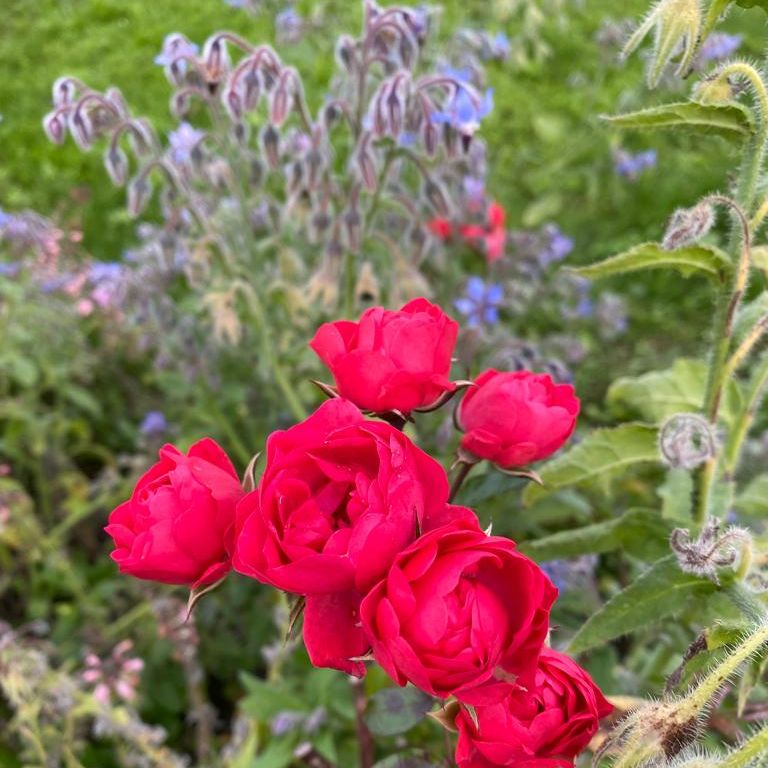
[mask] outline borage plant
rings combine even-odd
[[[225,451],[207,437],[183,453],[169,444],[160,450],[160,460],[139,481],[130,499],[113,510],[106,530],[116,543],[112,556],[123,572],[144,579],[191,586],[190,609],[234,570],[290,594],[289,636],[303,623],[303,639],[312,665],[344,671],[355,680],[359,765],[370,768],[380,756],[366,722],[366,666],[376,662],[403,691],[387,688],[376,694],[387,732],[386,712],[410,726],[437,703],[430,713],[449,732],[458,731],[455,761],[463,768],[485,768],[498,765],[571,766],[612,708],[588,674],[573,659],[549,646],[549,612],[558,592],[545,573],[510,540],[482,529],[474,510],[452,503],[470,469],[485,459],[509,474],[535,479],[531,466],[560,448],[575,428],[580,405],[570,384],[556,384],[544,373],[486,371],[473,382],[449,380],[458,327],[438,306],[417,298],[396,312],[372,307],[358,320],[323,324],[310,343],[334,376],[334,384],[321,384],[330,399],[303,421],[268,437],[263,471],[257,484],[253,478],[256,456],[240,481]],[[456,412],[456,425],[463,433],[451,481],[442,465],[415,445],[405,430],[422,412],[444,407],[462,388],[466,390]],[[428,766],[453,763],[420,745],[376,765]],[[327,753],[312,750],[294,755],[307,765],[330,766]]]

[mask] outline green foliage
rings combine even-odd
[[[549,494],[572,485],[600,482],[605,484],[619,472],[635,465],[659,461],[656,428],[642,424],[624,424],[614,428],[596,430],[562,455],[546,464],[540,472],[543,486],[529,484],[523,495],[524,504],[529,505]]]
[[[655,625],[666,618],[678,614],[703,597],[714,592],[716,588],[711,581],[681,571],[674,556],[667,556],[657,561],[634,581],[610,599],[597,613],[590,617],[568,645],[569,653],[580,653],[632,632]]]
[[[681,127],[691,131],[718,135],[739,141],[755,132],[749,111],[738,104],[717,105],[713,104],[703,104],[691,101],[664,105],[604,118],[616,127],[626,129],[649,129],[673,127]]]
[[[433,699],[412,685],[405,688],[385,688],[378,691],[371,697],[368,710],[366,714],[366,723],[373,734],[379,736],[393,736],[407,731],[421,721],[425,715],[433,706]]]
[[[594,264],[576,269],[577,274],[590,279],[620,275],[648,269],[674,269],[680,272],[684,277],[699,274],[712,278],[721,284],[730,270],[730,262],[727,256],[715,248],[699,246],[689,246],[669,251],[664,249],[658,243],[644,243],[625,252]]]

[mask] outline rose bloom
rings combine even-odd
[[[502,372],[491,369],[482,373],[468,389],[458,408],[457,421],[464,434],[460,444],[463,449],[481,459],[487,459],[503,467],[516,467],[544,459],[560,448],[573,432],[580,409],[580,402],[570,384],[555,384],[549,376],[526,371]]]
[[[540,651],[547,634],[549,610],[558,591],[535,563],[517,551],[513,542],[506,538],[486,535],[473,520],[455,521],[423,535],[397,556],[386,577],[371,590],[361,605],[362,623],[371,640],[375,659],[399,686],[409,682],[432,695],[444,698],[454,695],[468,703],[483,703],[503,698],[510,680],[532,681]]]
[[[459,768],[494,768],[498,766],[514,766],[518,768],[572,768],[576,756],[585,749],[596,732],[600,718],[609,715],[613,708],[585,670],[571,658],[546,647],[541,653],[534,688],[528,691],[512,684],[508,696],[500,703],[475,708],[477,726],[468,712],[462,708],[456,719],[459,735],[456,758]]]
[[[442,395],[455,389],[448,377],[459,326],[437,306],[419,297],[395,312],[376,306],[365,311],[358,322],[339,321],[322,325],[309,344],[333,374],[339,394],[364,410],[380,413],[395,410],[405,413],[434,404]]]
[[[506,227],[506,214],[504,208],[496,202],[492,202],[488,207],[487,216],[487,222],[485,226],[473,225],[465,225],[460,228],[461,235],[469,243],[477,242],[482,243],[488,263],[492,264],[503,257],[507,238]]]
[[[349,658],[364,655],[370,646],[361,629],[358,615],[360,599],[386,573],[395,556],[422,532],[442,524],[456,516],[468,514],[447,504],[449,489],[446,473],[440,464],[416,447],[407,436],[385,422],[365,420],[357,407],[348,401],[336,399],[325,402],[312,416],[288,430],[273,433],[268,440],[265,471],[257,489],[243,498],[238,507],[238,535],[234,565],[238,572],[292,593],[307,596],[304,617],[304,640],[315,666],[330,666],[361,675],[364,665]]]
[[[230,460],[218,444],[208,437],[192,445],[186,455],[169,443],[159,450],[160,460],[140,478],[129,500],[121,504],[111,513],[105,530],[114,539],[115,549],[110,555],[122,572],[143,579],[172,584],[187,584],[194,588],[217,581],[230,570],[234,537],[235,507],[243,492],[237,474]]]

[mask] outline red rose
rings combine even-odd
[[[234,540],[235,507],[243,492],[233,465],[219,445],[209,437],[192,445],[186,455],[169,443],[159,450],[160,460],[140,478],[130,499],[117,507],[110,515],[106,531],[114,540],[116,549],[110,555],[121,571],[142,579],[174,584],[187,584],[194,587],[212,583],[225,575],[231,567],[230,559]]]
[[[597,730],[599,720],[611,713],[612,707],[584,669],[566,655],[545,647],[541,652],[534,689],[528,690],[512,685],[508,696],[501,703],[475,707],[476,725],[469,713],[462,709],[456,719],[459,735],[456,758],[459,768],[494,768],[498,766],[514,766],[518,768],[571,768],[577,755],[584,750]]]
[[[487,260],[490,264],[498,261],[504,254],[507,236],[505,223],[506,215],[504,208],[496,202],[492,202],[489,206],[486,214],[487,222],[485,226],[475,225],[465,225],[460,228],[460,235],[469,243],[482,242]]]
[[[505,693],[511,678],[532,679],[548,627],[548,614],[558,591],[534,562],[518,552],[510,539],[486,535],[474,521],[455,521],[423,535],[396,558],[385,579],[375,586],[361,603],[362,623],[371,640],[375,659],[400,686],[410,682],[427,693],[444,698],[452,694],[469,703],[497,700]]]
[[[366,310],[358,322],[342,321],[323,324],[309,344],[333,374],[339,394],[362,409],[379,413],[396,410],[406,413],[418,408],[432,405],[445,393],[455,388],[448,378],[459,326],[437,306],[420,297],[408,303],[396,312],[377,307]]]
[[[547,374],[533,374],[529,371],[501,372],[492,369],[484,372],[475,381],[475,386],[468,388],[458,408],[457,421],[465,434],[460,442],[462,448],[480,458],[490,460],[503,467],[521,466],[547,457],[562,446],[574,430],[581,404],[570,384],[555,384]]]
[[[314,665],[332,666],[354,673],[362,674],[362,665],[347,660],[364,654],[370,646],[361,631],[357,614],[361,597],[386,573],[395,556],[424,530],[440,525],[457,514],[447,503],[449,486],[443,466],[416,447],[404,434],[385,422],[366,420],[352,402],[336,399],[325,402],[311,417],[287,430],[273,433],[267,443],[266,467],[258,488],[238,504],[238,535],[234,565],[239,572],[289,592],[307,596],[304,618],[305,642]]]

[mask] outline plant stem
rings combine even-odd
[[[372,736],[364,719],[367,702],[364,684],[363,680],[354,679],[352,683],[354,698],[356,717],[357,738],[360,752],[360,768],[372,768],[374,761],[374,745]]]
[[[734,751],[732,752],[719,763],[720,768],[745,768],[752,765],[755,758],[764,758],[768,751],[768,726],[761,729]]]
[[[449,497],[449,502],[453,502],[459,491],[463,483],[477,462],[472,463],[464,461],[460,461],[456,474],[452,482]]]
[[[732,476],[738,464],[743,444],[755,419],[757,411],[764,397],[768,383],[768,354],[766,354],[754,374],[746,398],[745,405],[737,421],[734,425],[725,448],[724,457],[724,472],[727,477]]]

